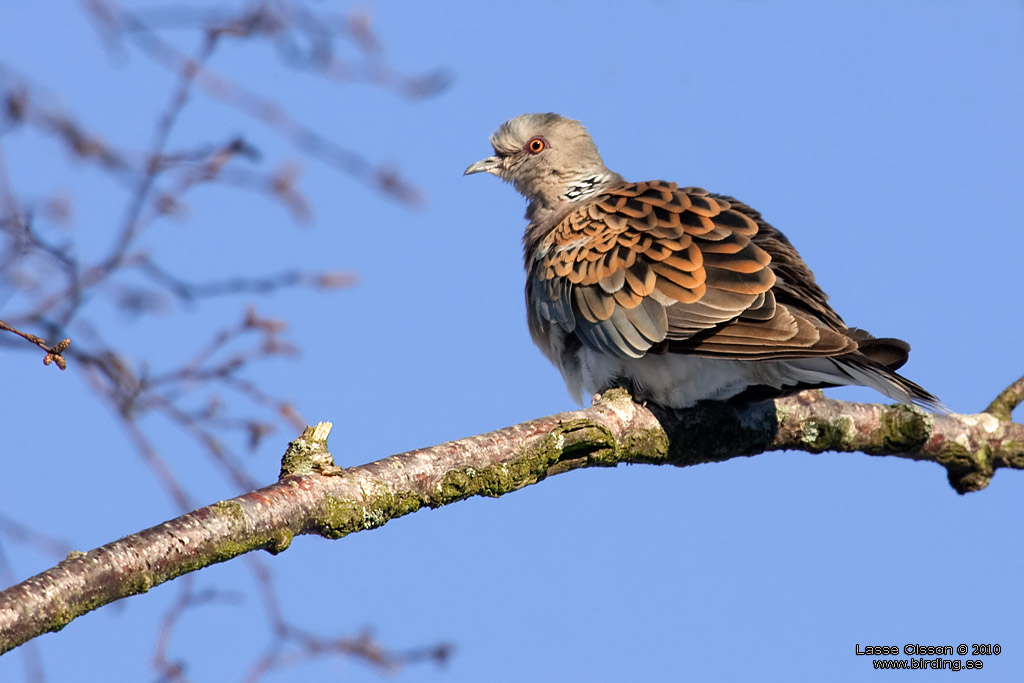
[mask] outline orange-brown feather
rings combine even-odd
[[[554,306],[547,309],[575,318],[564,322],[586,341],[614,354],[636,358],[658,343],[669,339],[670,349],[714,357],[765,358],[828,356],[854,352],[858,346],[788,241],[746,205],[731,198],[661,181],[625,184],[606,191],[590,203],[569,213],[542,239],[542,255],[531,268],[537,294],[554,300],[564,296],[566,281],[571,288],[567,307]]]

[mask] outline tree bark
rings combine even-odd
[[[309,428],[287,448],[278,483],[203,508],[86,553],[74,553],[54,567],[0,593],[0,654],[45,632],[57,631],[79,616],[121,598],[139,593],[183,574],[262,548],[276,554],[286,549],[296,534],[316,534],[331,539],[378,526],[424,507],[435,508],[476,495],[497,497],[557,474],[585,467],[612,467],[624,462],[687,466],[778,450],[860,452],[935,462],[946,468],[951,485],[960,493],[982,490],[998,468],[1024,469],[1024,426],[1010,421],[1010,412],[1024,397],[1024,377],[1001,394],[986,412],[972,415],[933,414],[911,406],[848,403],[827,399],[818,391],[758,404],[705,403],[683,411],[662,411],[638,405],[623,390],[611,390],[590,408],[553,415],[488,433],[397,455],[346,470],[335,466],[327,447],[328,422]]]

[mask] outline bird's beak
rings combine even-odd
[[[465,170],[464,175],[468,175],[483,172],[490,173],[496,175],[500,175],[501,158],[497,156],[490,156],[471,165]]]

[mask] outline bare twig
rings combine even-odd
[[[50,346],[42,338],[30,333],[23,332],[15,328],[0,320],[0,330],[10,332],[38,346],[47,352],[43,360],[44,365],[54,364],[62,370],[66,369],[66,361],[62,354],[67,350],[71,343],[70,339],[66,338],[54,345]]]

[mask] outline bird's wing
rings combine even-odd
[[[562,219],[536,246],[531,267],[529,294],[535,315],[574,333],[586,344],[616,356],[638,358],[650,351],[680,351],[721,358],[772,358],[830,356],[856,351],[857,345],[838,316],[831,309],[809,270],[783,236],[761,220],[758,213],[734,200],[695,188],[678,188],[674,183],[651,181],[615,187]]]

